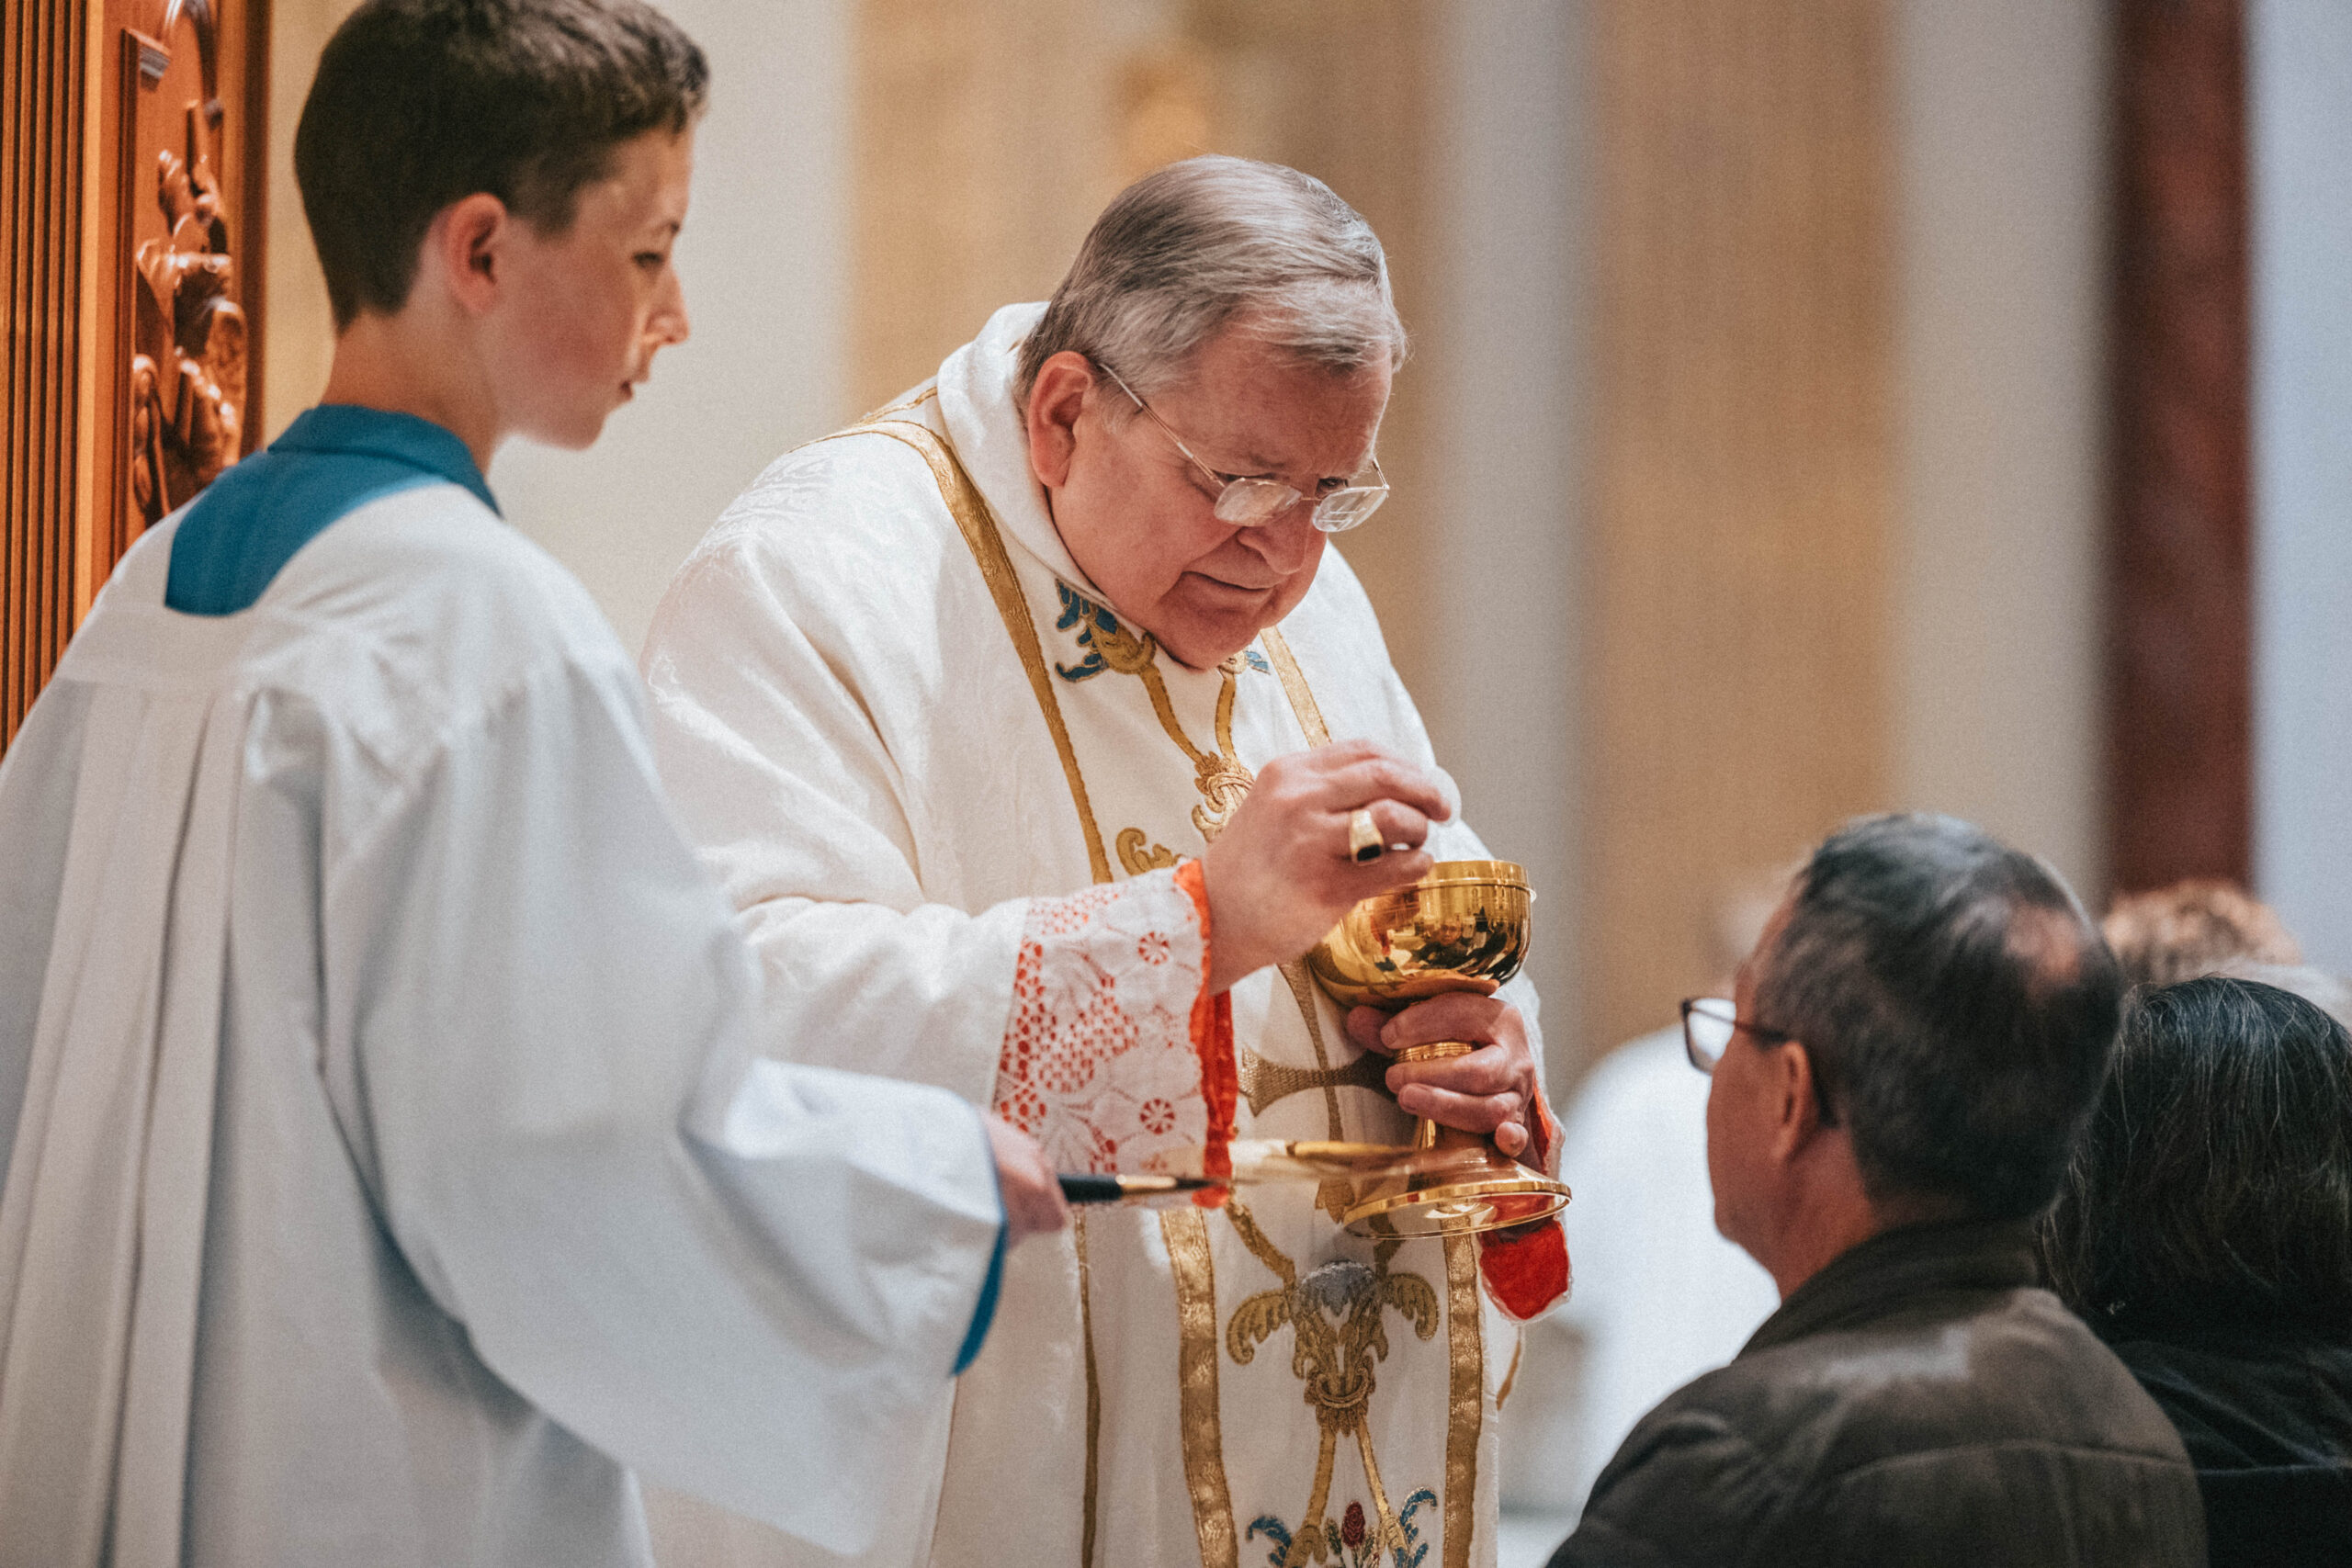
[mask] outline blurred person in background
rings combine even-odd
[[[1642,1416],[1674,1389],[1730,1360],[1779,1302],[1771,1278],[1755,1260],[1715,1230],[1704,1146],[1708,1079],[1692,1072],[1678,1023],[1623,1043],[1593,1068],[1563,1117],[1562,1174],[1577,1197],[1562,1219],[1578,1278],[1568,1303],[1527,1331],[1525,1358],[1506,1420],[1507,1507],[1573,1514],[1608,1460]],[[1729,993],[1737,964],[1754,946],[1790,879],[1786,869],[1738,879],[1719,902],[1710,931],[1717,992]]]
[[[2295,993],[2352,1028],[2352,987],[2343,978],[2305,964],[2301,944],[2274,910],[2231,882],[2215,879],[2188,879],[2164,888],[2116,897],[2102,922],[2102,931],[2123,972],[2127,986],[2165,986],[2207,975],[2222,974],[2258,981]]]
[[[2200,1499],[2180,1438],[2120,1360],[2052,1294],[2039,1288],[2033,1219],[2057,1191],[2072,1138],[2096,1099],[2117,1026],[2120,983],[2110,953],[2072,893],[2045,864],[1947,817],[1883,816],[1853,822],[1814,852],[1739,972],[1734,997],[1684,1004],[1690,1062],[1711,1075],[1707,1155],[1718,1227],[1771,1272],[1783,1301],[1731,1364],[1679,1390],[1641,1422],[1601,1473],[1580,1522],[1552,1564],[1903,1564],[2194,1565],[2204,1562]]]
[[[2352,1563],[2352,1040],[2342,1024],[2301,998],[2261,983],[2218,975],[2134,994],[2105,1088],[2041,1235],[2047,1270],[2055,1291],[2107,1340],[2177,1426],[2199,1473],[2214,1568]]]
[[[2188,879],[2160,889],[2116,897],[2101,923],[2102,933],[2115,955],[2127,985],[2165,986],[2244,964],[2291,966],[2302,964],[2301,947],[2275,911],[2232,883],[2216,879]]]

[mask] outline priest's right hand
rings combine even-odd
[[[1414,882],[1429,871],[1433,859],[1422,847],[1432,822],[1449,819],[1453,812],[1438,775],[1369,740],[1348,740],[1277,759],[1264,766],[1247,797],[1203,857],[1202,878],[1210,910],[1209,990],[1218,994],[1259,968],[1294,959],[1310,949],[1357,901]],[[1365,863],[1351,858],[1349,840],[1349,815],[1359,808],[1368,811],[1387,851]]]
[[[1015,1245],[1029,1236],[1059,1231],[1068,1224],[1069,1213],[1057,1173],[1035,1140],[992,1113],[983,1113],[1009,1229],[1009,1243]]]

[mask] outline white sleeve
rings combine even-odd
[[[495,1372],[571,1431],[649,1474],[844,1553],[863,1547],[948,1378],[981,1293],[1001,1221],[989,1152],[976,1112],[942,1090],[758,1060],[756,976],[718,898],[680,838],[659,793],[627,669],[548,668],[451,736],[389,815],[327,873],[328,992],[363,1086],[356,1150],[402,1254]]]
[[[691,563],[665,596],[643,655],[650,728],[663,780],[689,840],[737,912],[736,923],[763,971],[763,1029],[775,1051],[797,1060],[942,1086],[981,1106],[990,1103],[1012,1003],[1016,964],[1031,900],[1016,898],[974,912],[926,899],[900,772],[840,655],[802,626],[783,567],[741,548]]]
[[[1230,1043],[1195,1027],[1209,969],[1205,908],[1170,870],[1047,897],[1011,898],[974,913],[926,897],[906,768],[986,771],[986,758],[894,757],[875,709],[889,705],[858,683],[860,670],[890,671],[936,657],[928,635],[881,646],[894,617],[810,604],[782,547],[741,536],[707,547],[671,587],[648,641],[644,662],[654,748],[687,834],[737,909],[737,923],[763,969],[763,1032],[770,1049],[797,1060],[939,1085],[995,1111],[1036,1137],[1061,1169],[1144,1169],[1154,1156],[1213,1145],[1228,1134],[1209,1089],[1229,1067]]]

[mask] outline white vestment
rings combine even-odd
[[[941,1085],[1033,1129],[1064,1168],[1135,1169],[1209,1138],[1226,1113],[1241,1137],[1401,1139],[1408,1126],[1304,968],[1259,972],[1231,990],[1229,1040],[1204,997],[1204,907],[1173,864],[1200,854],[1260,767],[1321,737],[1371,737],[1422,762],[1431,751],[1359,585],[1335,553],[1284,624],[1215,670],[1186,669],[1127,623],[1068,555],[1031,474],[1011,385],[1015,348],[1039,307],[1007,308],[927,386],[870,427],[787,454],[734,504],[682,570],[658,615],[643,658],[664,780],[764,965],[769,1040],[800,1060]],[[872,1561],[953,1565],[1254,1564],[1314,1537],[1361,1554],[1385,1530],[1405,1562],[1455,1568],[1494,1561],[1496,1401],[1515,1351],[1516,1327],[1482,1288],[1479,1241],[1374,1243],[1344,1234],[1312,1189],[1251,1188],[1225,1210],[1091,1211],[1069,1236],[1009,1259],[999,1330],[960,1385],[932,1495],[909,1498],[901,1535]],[[1458,822],[1435,834],[1442,858],[1486,855]],[[1532,991],[1510,991],[1533,1025]]]
[[[1000,1228],[992,1164],[977,1117],[951,1094],[789,1066],[752,1054],[758,976],[660,797],[633,670],[580,586],[457,484],[432,484],[360,506],[300,550],[250,610],[205,618],[163,604],[175,518],[149,532],[124,561],[0,767],[0,1560],[8,1568],[283,1568],[643,1563],[649,1560],[632,1465],[841,1551],[866,1545],[917,1435],[943,1404]]]

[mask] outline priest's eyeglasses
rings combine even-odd
[[[1108,365],[1098,360],[1096,364],[1170,439],[1187,460],[1218,489],[1213,513],[1221,523],[1238,527],[1264,525],[1310,498],[1278,479],[1234,476],[1218,472],[1201,461],[1170,426]],[[1375,457],[1368,459],[1376,484],[1349,486],[1329,492],[1315,502],[1311,521],[1316,529],[1329,535],[1356,527],[1368,519],[1388,497],[1389,490]]]
[[[1692,998],[1680,1002],[1680,1015],[1687,1058],[1695,1069],[1711,1077],[1736,1035],[1743,1030],[1765,1043],[1777,1046],[1792,1041],[1795,1035],[1739,1019],[1735,1002],[1724,998]],[[1838,1124],[1817,1059],[1812,1079],[1823,1127],[1833,1127]]]

